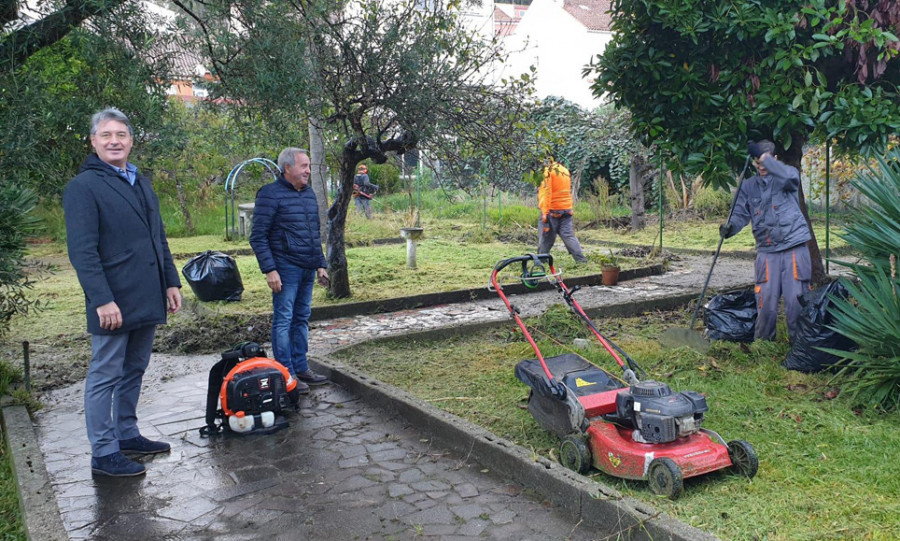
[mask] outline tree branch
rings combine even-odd
[[[61,9],[40,20],[6,34],[0,42],[0,70],[8,72],[14,71],[32,55],[44,47],[54,44],[63,38],[73,29],[89,18],[107,13],[119,5],[123,4],[125,0],[97,0],[93,1],[79,0],[67,0]]]

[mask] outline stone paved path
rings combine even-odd
[[[166,395],[145,396],[142,402],[142,430],[146,436],[164,438],[174,446],[171,454],[147,458],[148,474],[141,478],[124,479],[92,478],[88,466],[89,448],[83,435],[82,411],[57,411],[40,415],[41,443],[70,539],[147,541],[169,539],[230,541],[264,539],[352,540],[357,539],[592,539],[597,537],[548,503],[529,496],[520,486],[500,479],[473,462],[435,448],[414,427],[371,408],[336,385],[315,389],[303,402],[301,412],[289,416],[292,426],[273,435],[223,438],[201,438],[196,430],[206,378],[199,376],[185,376],[166,385]]]
[[[216,357],[207,355],[150,362],[140,408],[143,435],[172,442],[172,454],[148,458],[148,475],[137,479],[114,480],[90,477],[90,450],[84,434],[82,382],[47,395],[47,407],[36,416],[39,439],[66,527],[71,539],[112,540],[196,540],[302,539],[325,540],[384,539],[594,539],[599,537],[569,516],[467,459],[433,447],[403,420],[373,409],[336,385],[316,389],[304,400],[301,412],[290,415],[291,427],[273,435],[206,439],[199,436],[205,400],[206,372]],[[370,338],[467,323],[508,319],[506,309],[498,299],[319,322],[311,330],[311,355],[322,355],[339,347]],[[577,297],[584,308],[700,290],[711,258],[685,258],[665,275],[632,281],[613,288],[592,287],[581,290]],[[752,263],[746,260],[720,261],[711,288],[749,283]],[[513,300],[526,315],[539,314],[547,305],[562,301],[551,291]]]

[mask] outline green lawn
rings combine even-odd
[[[845,397],[830,398],[834,388],[827,375],[805,375],[784,370],[780,365],[789,348],[782,327],[778,342],[741,345],[717,342],[706,356],[686,348],[664,350],[654,339],[662,329],[673,324],[657,314],[628,319],[596,320],[598,327],[640,363],[653,379],[665,380],[676,390],[696,390],[707,394],[710,407],[705,426],[720,433],[726,439],[744,439],[754,444],[760,459],[759,474],[752,480],[719,472],[686,481],[683,496],[675,501],[655,496],[643,482],[620,480],[595,472],[593,477],[692,525],[729,540],[834,540],[857,539],[886,540],[900,538],[900,420],[897,416],[858,410]],[[459,415],[541,455],[556,459],[556,439],[542,430],[523,406],[529,389],[514,377],[515,363],[535,355],[511,322],[509,331],[488,331],[436,342],[420,342],[407,339],[358,346],[340,353],[340,360],[454,414]],[[545,357],[571,351],[571,338],[587,335],[549,320],[559,320],[559,312],[542,319],[535,334]],[[616,366],[599,346],[584,354],[610,370]]]

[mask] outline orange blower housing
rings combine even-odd
[[[281,363],[265,356],[265,352],[255,343],[245,343],[223,353],[222,358],[210,370],[206,415],[207,425],[200,430],[202,435],[218,434],[223,431],[242,433],[270,433],[285,427],[290,423],[280,414],[289,409],[296,409],[299,402],[299,394],[296,381]]]

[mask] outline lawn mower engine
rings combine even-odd
[[[665,383],[648,380],[631,386],[629,390],[620,392],[616,398],[616,413],[610,416],[612,421],[634,427],[633,439],[640,443],[669,443],[681,437],[688,436],[700,430],[704,417],[704,412],[708,411],[706,399],[701,393],[694,391],[683,391],[675,394]]]

